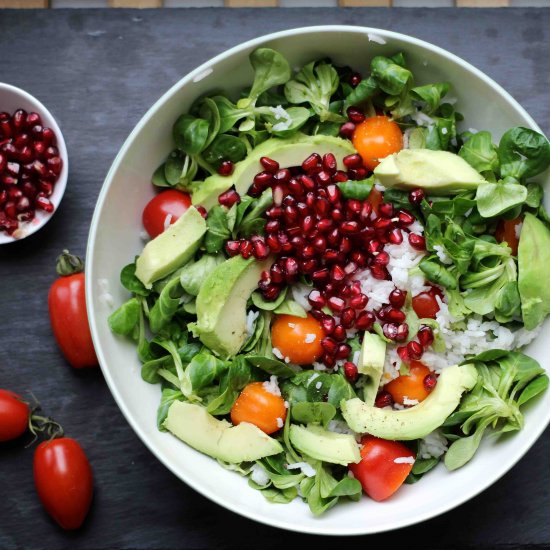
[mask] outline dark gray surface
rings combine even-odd
[[[445,9],[341,10],[332,9],[212,10],[191,9],[154,11],[101,10],[0,11],[0,79],[28,90],[49,106],[64,132],[70,156],[70,175],[67,191],[59,212],[42,231],[18,244],[0,247],[0,386],[26,395],[32,391],[45,407],[86,450],[93,465],[96,491],[93,507],[84,527],[77,533],[63,533],[43,512],[34,493],[32,477],[32,450],[16,445],[0,447],[0,548],[151,548],[255,547],[279,549],[292,543],[331,547],[335,540],[294,534],[255,524],[206,500],[171,475],[141,443],[121,415],[99,371],[75,372],[61,358],[50,333],[47,309],[47,291],[54,278],[54,258],[63,247],[83,255],[94,205],[106,172],[126,136],[151,104],[178,79],[205,60],[240,42],[270,32],[305,25],[336,23],[375,26],[403,32],[435,43],[470,61],[505,87],[525,107],[548,135],[550,131],[550,10],[449,10]],[[550,438],[547,431],[523,460],[499,482],[472,501],[432,521],[393,533],[370,537],[360,542],[383,548],[398,543],[431,547],[488,547],[550,544],[549,505],[550,474],[547,467],[550,450]]]

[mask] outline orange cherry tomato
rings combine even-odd
[[[191,205],[191,199],[188,193],[179,191],[174,189],[169,189],[158,194],[149,201],[145,207],[142,214],[142,221],[145,229],[151,238],[155,238],[165,230],[166,219],[169,219],[171,224],[175,223],[188,209]]]
[[[409,368],[410,370],[409,375],[401,375],[385,385],[384,389],[391,394],[394,402],[404,405],[405,398],[421,402],[431,393],[424,387],[424,378],[431,373],[429,368],[419,361],[411,361]]]
[[[495,231],[495,237],[498,242],[506,242],[510,247],[514,256],[517,255],[519,242],[519,238],[516,232],[518,227],[523,221],[523,217],[519,217],[509,220],[500,220]]]
[[[410,449],[400,442],[384,440],[369,435],[362,438],[361,461],[357,464],[349,464],[349,469],[361,484],[364,492],[374,500],[381,501],[391,496],[403,483],[413,467],[415,455]]]
[[[432,289],[432,290],[418,294],[412,298],[412,305],[413,309],[419,318],[430,318],[435,319],[440,307],[435,297],[441,293]]]
[[[242,422],[247,422],[255,425],[267,434],[273,433],[279,430],[285,420],[287,412],[283,398],[270,392],[265,386],[263,382],[254,382],[245,387],[235,402],[230,412],[231,418],[234,425],[238,425]]]
[[[373,187],[370,192],[367,198],[367,201],[372,205],[373,211],[374,211],[377,216],[378,214],[378,209],[380,205],[383,201],[383,196],[382,192]]]
[[[298,365],[307,365],[312,363],[318,359],[323,353],[323,349],[321,345],[321,340],[325,337],[324,332],[320,324],[312,315],[308,314],[306,318],[288,315],[278,315],[273,323],[271,331],[272,341],[273,347],[279,350],[284,358],[288,357],[291,362]]]
[[[403,147],[403,135],[397,123],[385,116],[374,116],[366,119],[361,123],[357,125],[352,137],[352,141],[355,148],[361,156],[364,164],[367,169],[372,171],[379,164],[379,160],[393,153],[400,151]]]

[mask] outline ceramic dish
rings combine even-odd
[[[111,309],[100,299],[108,285],[117,305],[128,298],[119,284],[119,270],[141,250],[141,214],[144,206],[154,194],[149,177],[171,150],[171,128],[178,115],[186,110],[197,97],[218,87],[233,93],[252,80],[247,55],[258,46],[267,46],[282,52],[293,67],[328,55],[337,64],[348,64],[365,73],[373,56],[404,51],[418,83],[451,81],[460,111],[476,127],[490,130],[497,141],[506,129],[519,124],[541,131],[534,121],[512,97],[483,73],[449,52],[415,38],[387,31],[360,27],[326,26],[290,30],[258,38],[235,47],[202,65],[182,79],[154,104],[134,129],[117,156],[105,181],[94,215],[88,245],[87,303],[93,338],[104,375],[116,401],[132,427],[157,458],[182,480],[207,497],[234,512],[269,525],[296,531],[332,535],[368,534],[395,529],[434,517],[467,501],[500,478],[522,457],[541,434],[550,420],[550,392],[546,393],[525,409],[525,428],[513,437],[496,442],[486,437],[474,460],[458,471],[449,474],[441,465],[418,484],[407,486],[382,505],[364,497],[359,503],[347,502],[316,519],[298,498],[289,505],[275,505],[266,501],[259,492],[249,489],[245,479],[220,467],[209,457],[199,453],[167,433],[158,432],[155,421],[160,387],[144,383],[140,377],[140,367],[134,344],[112,335],[106,322]],[[550,326],[546,323],[540,335],[525,351],[547,368],[550,363],[543,342],[550,337]],[[548,184],[548,173],[538,180]]]

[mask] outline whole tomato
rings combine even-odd
[[[51,325],[56,340],[63,354],[69,363],[75,368],[93,367],[99,364],[95,353],[87,316],[85,293],[85,279],[82,262],[78,257],[70,255],[67,250],[57,260],[57,271],[61,276],[51,285],[48,297],[48,303]]]
[[[29,405],[16,394],[8,390],[0,389],[0,442],[10,441],[19,437],[25,433],[29,425],[29,419],[31,412]]]
[[[63,529],[70,530],[80,528],[89,510],[93,495],[93,477],[91,467],[85,453],[82,448],[74,439],[64,437],[43,442],[36,448],[33,465],[35,487],[41,502],[48,513]]]

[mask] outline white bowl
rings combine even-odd
[[[110,311],[100,298],[103,291],[97,280],[107,279],[117,306],[129,297],[119,283],[119,270],[140,251],[144,243],[140,240],[142,208],[153,195],[150,176],[172,148],[171,128],[174,121],[200,95],[219,87],[234,92],[250,83],[253,75],[248,62],[248,53],[260,46],[269,46],[282,52],[295,68],[313,59],[329,56],[337,63],[350,65],[365,73],[373,56],[404,51],[418,83],[427,83],[448,80],[454,85],[453,95],[459,97],[458,110],[466,115],[465,125],[492,131],[496,141],[507,128],[520,124],[541,131],[534,121],[512,97],[483,73],[447,51],[417,39],[389,31],[359,27],[324,26],[298,29],[271,34],[242,44],[214,58],[187,75],[166,93],[144,116],[123,145],[106,178],[93,217],[87,252],[87,304],[92,333],[100,363],[111,392],[133,429],[156,456],[177,476],[202,494],[234,512],[269,525],[296,531],[335,535],[366,534],[395,529],[431,518],[455,507],[481,492],[504,474],[522,457],[541,434],[550,420],[550,391],[528,407],[524,430],[499,443],[487,438],[473,460],[460,470],[449,474],[441,465],[415,485],[405,486],[389,500],[381,504],[364,497],[360,503],[341,503],[320,518],[313,517],[306,505],[298,499],[288,505],[269,504],[259,492],[249,488],[245,479],[220,467],[214,460],[197,452],[169,434],[159,432],[156,427],[156,413],[160,397],[160,387],[142,382],[135,345],[110,333],[106,320]],[[526,350],[548,368],[550,360],[543,343],[550,338],[550,327],[547,323],[540,337]]]
[[[5,111],[11,114],[16,110],[21,108],[28,112],[37,112],[41,117],[43,127],[50,127],[55,133],[60,156],[63,162],[62,170],[56,183],[52,194],[49,198],[54,206],[54,210],[51,214],[37,208],[35,218],[27,223],[21,223],[17,233],[17,237],[8,235],[4,231],[0,232],[0,244],[4,244],[18,241],[31,235],[43,227],[57,211],[65,191],[68,177],[68,156],[65,142],[59,126],[50,112],[39,100],[27,92],[17,87],[0,82],[0,111]]]

